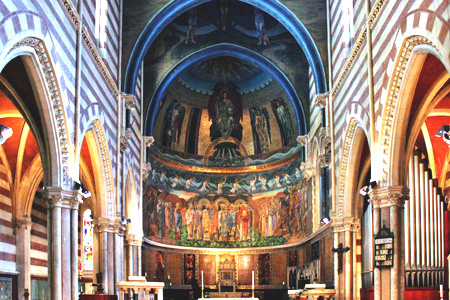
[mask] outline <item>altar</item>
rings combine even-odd
[[[199,300],[242,300],[240,299],[245,300],[260,300],[257,298],[199,298]]]
[[[258,298],[252,297],[250,297],[251,293],[247,292],[213,292],[209,293],[208,298],[199,298],[199,300],[208,300],[212,299],[217,300],[228,300],[232,299],[236,300],[239,299],[254,300],[258,300]]]

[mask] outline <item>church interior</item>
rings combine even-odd
[[[373,300],[449,299],[450,223],[450,0],[109,0],[0,0],[0,300],[90,300],[260,299],[368,299]]]

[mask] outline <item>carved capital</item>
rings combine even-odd
[[[62,195],[63,189],[60,187],[48,187],[44,189],[43,194],[44,199],[46,199],[49,208],[52,209],[55,207],[60,207],[62,206],[63,194]]]
[[[153,136],[146,136],[145,135],[144,140],[146,147],[150,147],[154,142],[155,140]]]
[[[317,162],[320,168],[323,168],[329,166],[330,162],[330,157],[329,153],[327,153],[318,156]]]
[[[112,232],[114,233],[119,232],[123,230],[122,225],[120,221],[120,219],[98,218],[93,220],[93,224],[95,229],[100,233],[105,232]]]
[[[328,91],[327,93],[317,94],[314,98],[313,100],[314,106],[322,108],[325,108],[327,104],[328,98],[330,94]]]
[[[309,169],[305,169],[303,172],[304,177],[306,180],[310,180],[310,179],[315,177],[316,173],[316,169],[314,168],[307,168]]]
[[[344,221],[343,219],[344,225],[344,230],[347,231],[353,231],[353,232],[357,231],[360,227],[360,220],[353,217],[344,217]]]
[[[31,230],[33,223],[30,217],[26,216],[25,217],[18,219],[20,218],[14,218],[12,221],[13,228],[14,234],[15,234],[18,229]]]
[[[306,135],[302,135],[304,136],[298,136],[296,140],[298,144],[298,145],[302,146],[306,146],[308,142],[308,136]]]
[[[137,101],[135,96],[134,95],[122,93],[121,95],[124,101],[127,110],[128,109],[132,109],[136,107],[137,105],[136,106]]]
[[[142,237],[135,234],[129,233],[127,233],[125,237],[127,245],[137,246],[141,246],[142,244]]]
[[[129,139],[125,136],[121,136],[120,139],[120,149],[123,154],[126,150],[127,150],[129,145],[128,140]]]
[[[399,206],[400,208],[404,207],[404,203],[409,197],[409,189],[405,187],[401,186],[390,186],[388,187],[377,187],[369,191],[370,200],[373,204],[375,208],[395,206]]]

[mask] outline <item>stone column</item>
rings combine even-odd
[[[72,278],[70,273],[76,270],[71,270],[71,227],[71,205],[70,201],[63,201],[61,209],[61,229],[62,237],[61,235],[62,242],[61,247],[62,255],[61,259],[62,265],[62,293],[63,299],[71,299],[72,292],[71,291]]]
[[[122,251],[114,247],[118,244],[115,241],[116,237],[115,236],[118,231],[120,220],[113,220],[106,218],[98,218],[93,221],[95,231],[99,236],[99,271],[103,274],[102,282],[105,292],[112,295],[115,294],[115,284],[118,278],[116,279],[117,269],[115,273],[115,269],[119,268],[119,264],[116,264],[117,260],[115,255],[116,251]]]
[[[373,210],[373,235],[375,236],[379,231],[381,229],[380,222],[381,213],[380,208],[380,200],[372,194],[374,192],[370,191],[369,193],[372,206]],[[379,268],[375,268],[375,265],[373,269],[374,275],[374,300],[381,300],[381,271]]]
[[[51,273],[51,300],[63,300],[62,293],[62,245],[61,222],[62,189],[59,187],[47,187],[44,191],[45,196],[48,200],[48,204],[51,211],[51,227],[48,227],[49,232],[48,239],[51,240],[51,257],[47,257],[50,262],[51,260],[51,269],[47,272]]]
[[[78,268],[77,264],[78,260],[78,204],[81,200],[81,196],[77,190],[69,191],[64,190],[60,187],[48,187],[44,189],[44,195],[48,200],[49,210],[51,213],[51,221],[48,225],[49,234],[48,237],[51,248],[48,252],[48,258],[49,264],[48,273],[51,280],[50,288],[52,297],[51,298],[56,300],[65,299],[78,299],[78,283],[77,272]],[[75,250],[76,260],[73,260],[73,254]]]
[[[339,257],[338,253],[334,254],[335,268],[335,279],[336,299],[352,299],[355,293],[360,293],[354,290],[356,286],[353,278],[356,271],[355,261],[356,249],[354,249],[355,241],[355,232],[359,229],[360,220],[350,217],[345,217],[343,218],[333,218],[332,222],[334,231],[334,249],[338,248],[339,243],[343,243],[343,248],[350,247],[349,251],[343,253],[343,270],[339,273],[338,271]]]
[[[78,283],[78,234],[79,236],[78,229],[79,224],[78,222],[79,208],[79,204],[82,203],[82,199],[81,194],[77,191],[74,197],[71,202],[71,262],[71,270],[72,268],[71,277],[71,300],[78,300],[78,288],[79,290]]]
[[[400,264],[404,264],[404,235],[403,221],[404,216],[403,212],[405,199],[408,197],[408,190],[402,186],[391,186],[387,187],[378,187],[369,192],[374,205],[374,236],[378,233],[381,228],[381,222],[393,233],[394,237],[393,248],[393,266],[390,268],[381,269],[374,267],[375,281],[375,295],[374,299],[393,300],[400,300],[404,299],[404,284],[405,268]]]
[[[31,232],[32,222],[30,217],[25,217],[25,218],[16,220],[14,226],[15,226],[16,242],[16,266],[19,273],[18,278],[18,293],[19,299],[24,299],[23,295],[26,289],[31,292],[31,280],[30,271],[31,263],[30,258],[31,246],[31,238],[30,234]]]
[[[140,276],[141,274],[141,258],[140,254],[142,242],[142,236],[131,233],[126,234],[127,251],[128,267],[127,272],[128,270],[128,276]]]
[[[115,270],[114,268],[116,282],[123,281],[125,281],[123,270],[124,270],[124,265],[123,265],[125,260],[123,251],[124,229],[118,221],[116,228],[114,236],[114,249],[115,253],[114,258]]]
[[[107,256],[107,261],[108,283],[108,288],[107,293],[111,295],[115,295],[115,288],[114,257],[115,253],[114,242],[114,231],[109,231],[107,234],[108,249]]]

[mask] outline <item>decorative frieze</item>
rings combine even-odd
[[[338,186],[337,193],[338,193],[337,198],[337,207],[336,209],[338,217],[344,217],[344,201],[346,181],[346,177],[349,157],[353,139],[356,128],[357,123],[355,119],[350,119],[344,139],[341,155],[341,162],[339,168]]]
[[[114,97],[118,98],[119,96],[119,91],[115,82],[112,78],[108,71],[104,62],[95,45],[95,44],[90,37],[89,34],[85,28],[83,26],[82,33],[82,37],[92,57],[96,63],[100,71],[106,82]]]

